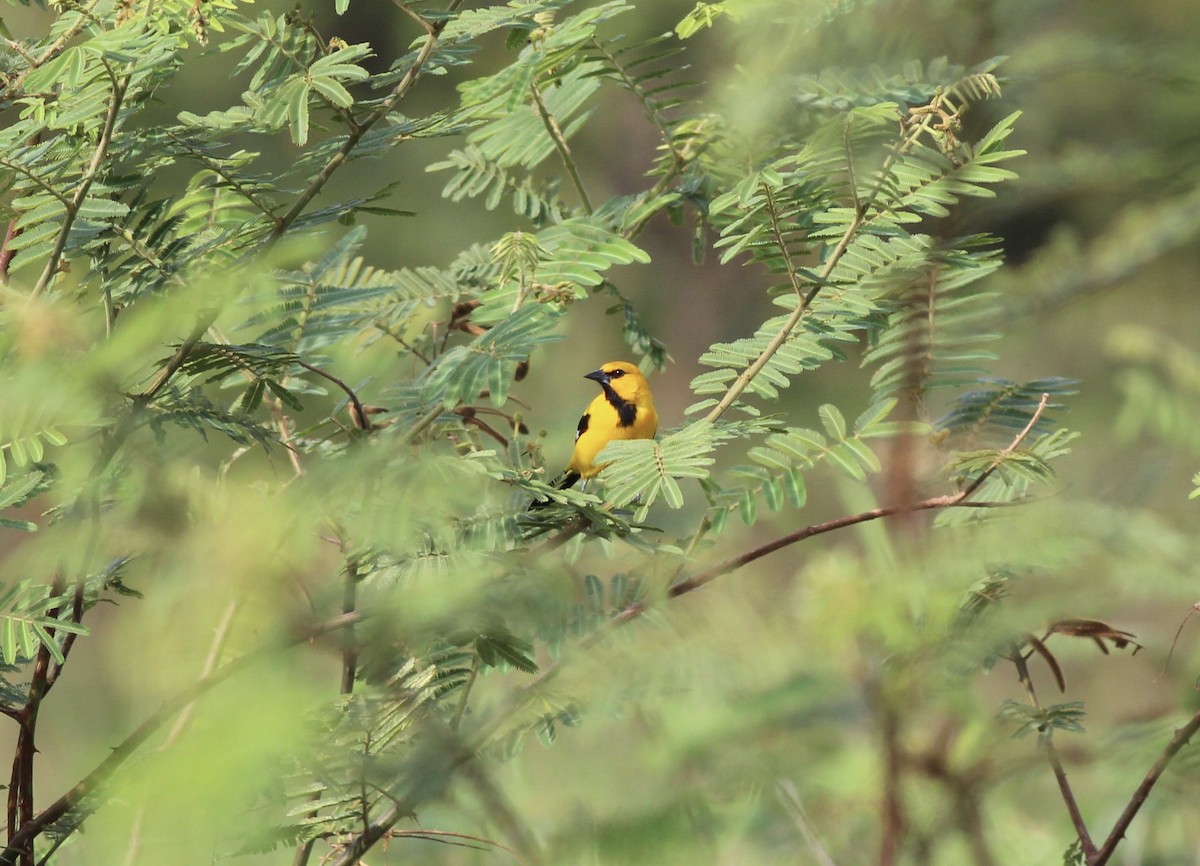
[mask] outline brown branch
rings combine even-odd
[[[0,244],[0,285],[7,285],[9,281],[9,270],[12,259],[15,253],[10,247],[11,242],[16,238],[19,233],[17,226],[17,221],[15,217],[8,223],[3,240]]]
[[[15,715],[19,728],[7,800],[7,837],[11,845],[19,829],[33,819],[34,801],[34,765],[36,753],[36,731],[41,704],[57,678],[61,666],[52,666],[52,656],[48,645],[43,641],[37,652],[25,703]],[[77,583],[72,604],[72,620],[77,623],[82,617],[82,585]],[[34,852],[31,845],[28,850],[20,851],[22,866],[34,866]],[[63,590],[62,576],[56,576],[51,591],[53,597],[59,597]],[[61,610],[61,605],[47,612],[48,618],[56,618]],[[47,627],[48,640],[56,640],[56,628]]]
[[[894,708],[887,704],[888,698],[881,694],[879,698],[882,717],[882,746],[884,758],[884,788],[881,806],[883,823],[881,835],[879,860],[880,866],[893,866],[898,860],[907,822],[902,794],[902,772],[903,756],[900,744],[899,718]]]
[[[882,507],[852,515],[848,515],[802,528],[696,574],[671,586],[668,592],[668,597],[676,597],[696,589],[751,562],[778,550],[816,535],[902,513],[956,507],[992,507],[992,503],[974,503],[967,501],[983,484],[1030,433],[1044,412],[1050,396],[1044,392],[1028,423],[996,457],[988,467],[958,493],[928,498],[919,502]]]
[[[1042,732],[1041,741],[1056,778],[1059,788],[1087,862],[1090,864],[1097,850],[1088,829],[1052,739],[1052,730]],[[1019,680],[1024,687],[1032,705],[1040,711],[1041,707],[1033,684],[1026,657],[1019,647],[1014,646],[1010,658],[1017,670]]]
[[[1045,736],[1043,742],[1047,757],[1053,771],[1063,799],[1082,847],[1089,860],[1094,854],[1096,849],[1087,827],[1076,798],[1071,787],[1059,755],[1050,736]]]
[[[1177,754],[1200,729],[1200,712],[1197,712],[1184,726],[1176,730],[1172,738],[1137,788],[1103,844],[1088,861],[1089,866],[1103,866],[1108,862],[1132,821],[1148,797],[1151,791],[1167,767]]]
[[[326,379],[339,387],[347,396],[353,407],[352,418],[359,429],[366,430],[370,428],[370,423],[367,413],[357,395],[346,383],[339,378],[315,366],[301,360],[297,359],[296,364]]]
[[[177,714],[201,696],[234,675],[272,656],[266,648],[259,648],[229,662],[166,701],[119,744],[88,774],[49,806],[21,825],[0,854],[0,866],[15,866],[24,849],[51,826],[73,811],[83,799],[94,792],[158,730]],[[276,645],[277,650],[298,645],[362,621],[362,614],[342,615],[302,630]]]

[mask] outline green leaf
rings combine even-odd
[[[805,506],[807,493],[802,473],[797,468],[792,468],[781,476],[781,483],[783,491],[789,503],[795,508],[801,508]]]
[[[831,404],[825,404],[819,407],[818,413],[828,436],[835,441],[845,440],[846,432],[846,422],[839,409]]]
[[[843,442],[826,452],[826,456],[830,463],[854,480],[863,481],[867,475],[853,453]]]

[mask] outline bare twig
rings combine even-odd
[[[1200,602],[1196,602],[1190,609],[1181,621],[1178,627],[1162,669],[1155,681],[1159,680],[1165,675],[1182,631],[1188,620],[1193,614],[1200,613]]]
[[[297,365],[324,378],[339,387],[347,396],[354,409],[352,416],[358,428],[364,430],[369,429],[370,423],[366,412],[355,391],[339,378],[315,366],[301,360],[296,360]]]
[[[518,862],[522,862],[518,854],[511,848],[497,841],[473,835],[448,831],[416,829],[412,830],[393,830],[388,833],[391,838],[409,838],[437,842],[444,844],[472,848],[476,850],[487,850],[488,846],[502,850],[513,856]]]
[[[1137,788],[1103,844],[1088,861],[1089,866],[1103,866],[1108,862],[1132,821],[1148,797],[1151,791],[1167,767],[1177,754],[1200,729],[1200,712],[1197,712],[1184,726],[1176,730],[1172,738]]]
[[[342,672],[339,693],[345,696],[353,693],[357,672],[358,650],[353,623],[342,630]],[[351,615],[357,611],[357,589],[361,578],[358,557],[346,552],[346,562],[343,580],[343,602],[342,611],[343,615]],[[343,541],[343,550],[345,553],[345,545]]]
[[[1082,815],[1078,804],[1052,739],[1052,730],[1042,732],[1041,741],[1048,760],[1052,768],[1062,796],[1087,862],[1091,864],[1096,852],[1096,848]],[[1040,710],[1040,705],[1025,656],[1019,647],[1014,646],[1010,657],[1017,670],[1019,680],[1023,686],[1032,705]]]
[[[201,669],[200,681],[210,676],[216,669],[225,645],[235,615],[240,604],[235,600],[228,604],[216,628],[210,648]],[[160,748],[160,752],[168,747],[182,735],[194,713],[196,703],[192,702],[182,709]]]

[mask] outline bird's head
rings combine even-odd
[[[624,361],[612,361],[604,364],[600,368],[585,375],[585,377],[599,383],[602,387],[608,386],[619,396],[626,400],[635,401],[640,392],[648,394],[648,385],[637,365]]]

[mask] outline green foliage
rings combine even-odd
[[[86,634],[88,630],[70,619],[69,599],[54,595],[48,586],[27,580],[5,588],[0,599],[0,657],[6,666],[31,662],[43,647],[55,662],[62,664],[65,660],[62,648],[62,638],[67,634]]]
[[[1081,722],[1085,715],[1082,702],[1076,701],[1037,708],[1007,700],[1002,706],[999,713],[1001,718],[1017,726],[1013,733],[1013,737],[1022,737],[1034,732],[1038,733],[1043,740],[1048,739],[1052,731],[1059,730],[1075,733],[1084,733],[1084,728]]]
[[[628,2],[399,3],[369,10],[372,23],[402,32],[394,57],[375,32],[350,43],[349,0],[276,13],[238,2],[58,3],[37,11],[39,32],[0,45],[0,85],[10,116],[0,134],[1,308],[0,530],[15,537],[0,588],[0,711],[17,722],[6,862],[87,862],[192,850],[207,863],[251,852],[295,864],[369,862],[385,842],[403,859],[416,840],[503,849],[521,862],[700,862],[723,850],[749,862],[795,861],[813,824],[845,861],[874,833],[913,862],[965,862],[949,820],[982,862],[1045,860],[1045,850],[987,856],[990,836],[1043,817],[1042,805],[1015,801],[982,822],[982,796],[1037,777],[1013,737],[1083,734],[1084,700],[1040,703],[1026,665],[1045,659],[1063,689],[1063,672],[1044,645],[1064,607],[1109,605],[1108,593],[1067,584],[1076,567],[1101,584],[1144,570],[1148,550],[1184,575],[1197,550],[1184,530],[1058,486],[1065,458],[1086,442],[1058,421],[1084,386],[1042,368],[1062,357],[1007,350],[1014,326],[1001,195],[1031,155],[1009,143],[1031,118],[1012,108],[1000,58],[968,68],[945,59],[792,67],[801,46],[869,25],[881,6],[835,0],[698,3],[670,33],[642,33],[653,4]],[[664,428],[655,439],[609,442],[585,490],[553,487],[570,435],[539,440],[538,426],[571,425],[595,389],[578,381],[611,331],[650,372],[662,370],[709,307],[712,344],[679,361],[695,398],[679,420],[670,377],[651,375]],[[1191,347],[1133,323],[1108,333],[1120,408],[1104,417],[1125,443],[1146,435],[1195,458],[1200,359]],[[103,751],[100,767],[56,802],[33,777],[51,748],[35,729],[47,694],[86,651],[106,707],[150,714],[126,730],[64,731],[54,763],[70,769]],[[1185,243],[1193,199],[1174,192],[1161,208],[1176,224],[1098,272]],[[722,60],[748,88],[728,101],[695,36],[711,28]],[[1139,643],[1081,610],[1074,635],[1122,648]],[[627,144],[620,177],[607,177],[590,135]],[[911,794],[904,821],[844,820]],[[667,250],[675,229],[708,276],[699,280]],[[442,175],[442,203],[422,201],[412,178],[423,171]],[[934,787],[956,797],[952,820],[921,799]],[[981,669],[1008,686],[975,688]]]

